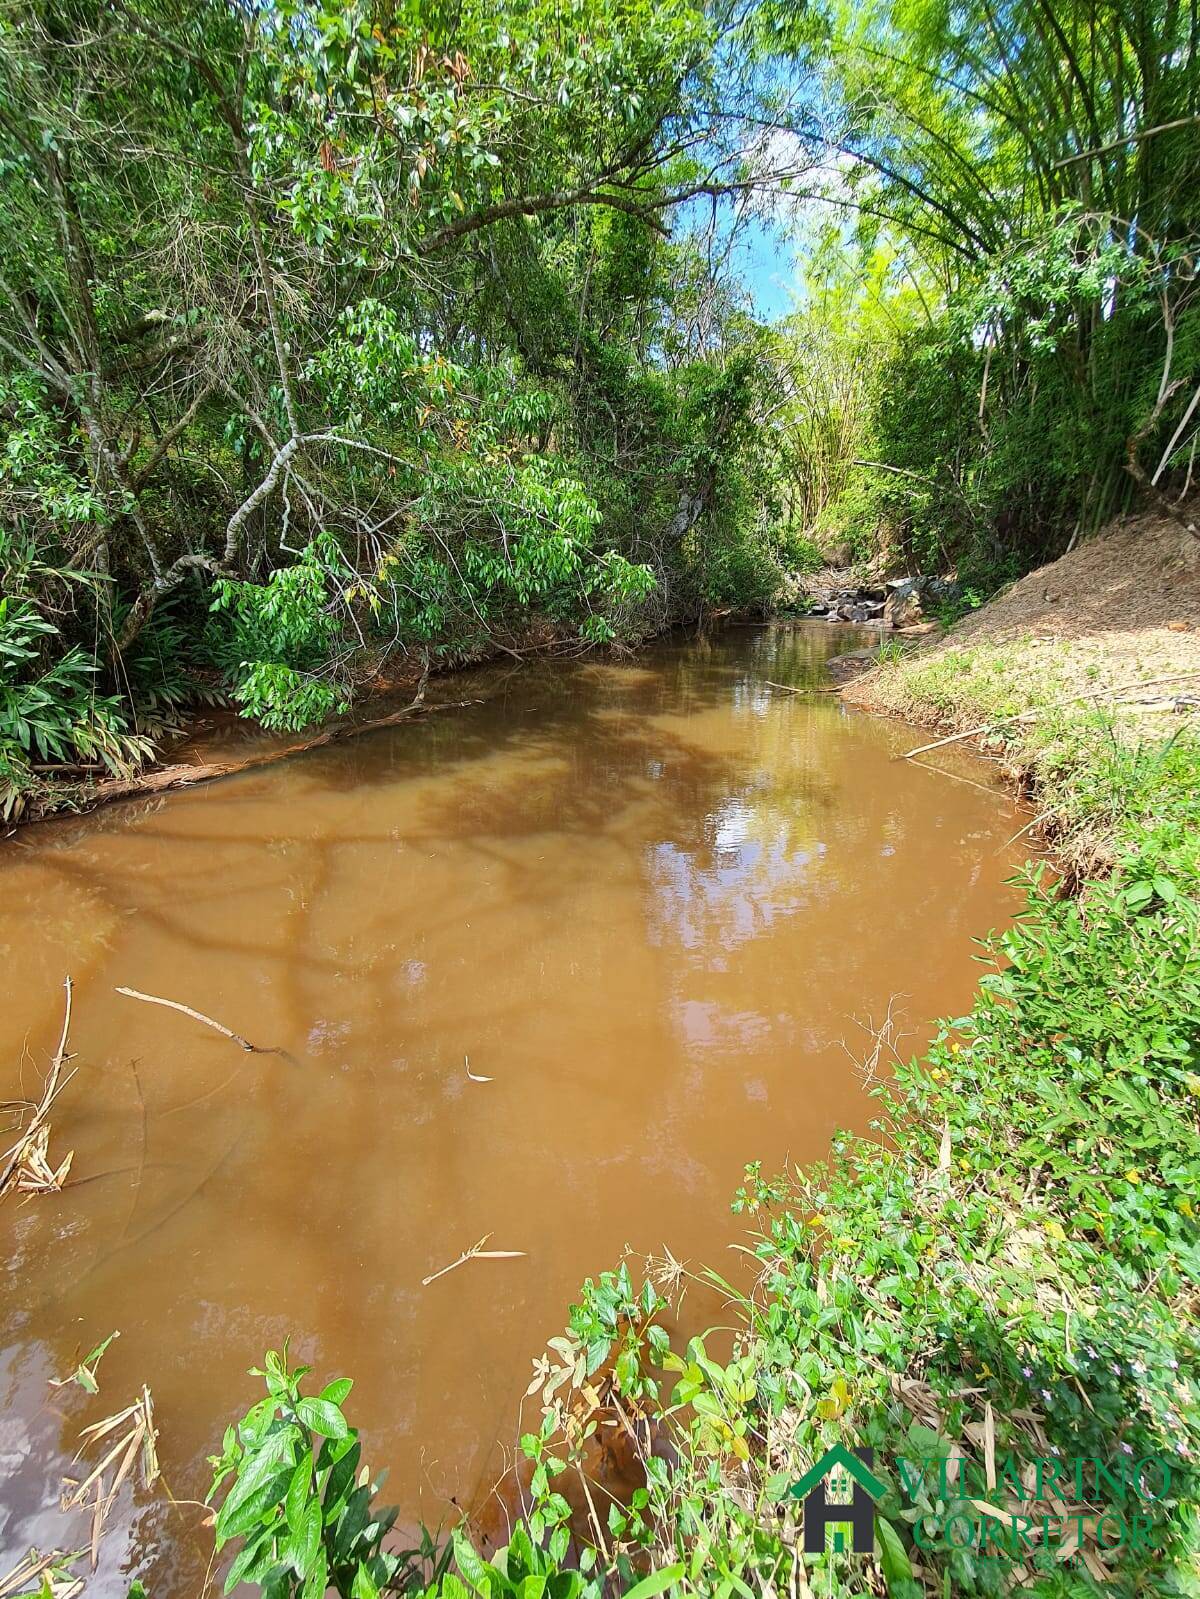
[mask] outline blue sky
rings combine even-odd
[[[777,227],[765,221],[752,219],[743,224],[744,230],[731,256],[731,262],[751,296],[756,317],[770,322],[794,309],[794,293],[798,287],[794,242],[788,242]]]

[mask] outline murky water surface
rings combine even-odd
[[[852,1057],[895,995],[919,1046],[928,1018],[965,1007],[977,975],[971,939],[1012,916],[1015,810],[966,755],[945,763],[962,780],[891,760],[918,740],[910,728],[849,712],[828,694],[793,695],[770,684],[821,684],[825,656],[858,642],[850,631],[805,624],[659,645],[629,665],[544,663],[437,685],[444,699],[477,692],[483,702],[199,789],[23,835],[0,851],[0,1094],[35,1093],[58,1036],[64,974],[75,979],[74,1078],[60,1100],[51,1153],[76,1150],[69,1189],[0,1208],[0,1571],[26,1547],[86,1544],[86,1528],[61,1517],[56,1496],[81,1426],[152,1387],[166,1479],[177,1498],[201,1498],[224,1424],[256,1394],[245,1369],[286,1336],[322,1378],[355,1376],[349,1409],[409,1522],[479,1503],[503,1466],[533,1356],[556,1330],[581,1279],[614,1263],[624,1245],[735,1267],[726,1247],[744,1234],[727,1207],[745,1161],[821,1156],[836,1126],[865,1128],[871,1110]],[[139,1570],[157,1599],[199,1593],[205,1544],[195,1508],[170,1512],[125,1494],[105,1540],[98,1593],[121,1593]],[[117,996],[117,984],[184,1001],[282,1055],[249,1055],[185,1016]],[[47,1384],[115,1327],[98,1399]],[[472,1262],[425,1288],[421,1281],[483,1236],[525,1258]]]

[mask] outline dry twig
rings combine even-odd
[[[482,1238],[473,1246],[448,1265],[422,1279],[422,1285],[427,1286],[439,1278],[456,1269],[471,1259],[495,1259],[524,1257],[527,1252],[511,1250],[489,1250],[484,1247],[493,1234],[489,1233]]]
[[[147,1488],[152,1487],[159,1475],[152,1401],[149,1389],[144,1386],[140,1398],[124,1409],[84,1429],[79,1436],[84,1440],[80,1452],[89,1443],[110,1438],[120,1427],[125,1429],[83,1481],[65,1479],[61,1504],[64,1511],[89,1507],[92,1512],[91,1543],[90,1550],[92,1571],[97,1567],[99,1545],[107,1518],[111,1512],[118,1493],[141,1456],[141,1479]],[[111,1466],[115,1468],[111,1483],[106,1487],[105,1474]]]
[[[240,1035],[234,1032],[212,1018],[183,1003],[145,993],[126,987],[118,986],[115,991],[123,996],[172,1009],[188,1016],[212,1028],[235,1043],[246,1052],[257,1053],[271,1053],[276,1052],[256,1046]]]

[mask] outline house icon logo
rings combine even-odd
[[[803,1549],[806,1554],[821,1554],[824,1550],[828,1525],[835,1525],[834,1550],[841,1553],[846,1546],[841,1526],[848,1522],[852,1528],[851,1549],[857,1553],[870,1553],[874,1545],[874,1504],[886,1494],[886,1485],[873,1474],[874,1450],[868,1447],[856,1448],[852,1452],[839,1443],[829,1449],[789,1491],[789,1497],[803,1501]],[[831,1503],[826,1495],[824,1479],[838,1467],[851,1478],[853,1495],[850,1503]]]

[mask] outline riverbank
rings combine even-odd
[[[468,703],[463,699],[427,700],[427,688],[502,659],[518,661],[555,652],[574,656],[590,648],[546,624],[540,624],[509,640],[433,664],[406,655],[380,664],[374,676],[357,690],[353,713],[323,721],[306,730],[290,734],[270,731],[223,699],[205,709],[194,708],[182,714],[171,731],[150,740],[139,765],[118,771],[61,766],[37,769],[32,783],[6,802],[6,791],[0,782],[0,811],[10,836],[17,826],[84,814],[113,802],[190,788],[384,728]]]
[[[845,702],[931,728],[941,734],[969,736],[1039,808],[1037,826],[1072,872],[1083,873],[1112,866],[1119,852],[1128,800],[1127,760],[1131,751],[1164,743],[1196,727],[1200,705],[1200,543],[1160,517],[1144,516],[1127,520],[1059,560],[1032,572],[947,634],[888,657],[842,687]]]
[[[1197,1577],[1196,1463],[1200,1445],[1200,1260],[1194,1207],[1200,1187],[1200,753],[1190,706],[1124,695],[1123,646],[1081,629],[1076,645],[998,626],[1005,600],[938,645],[883,664],[852,690],[853,699],[955,733],[986,725],[985,746],[1030,792],[1069,874],[1031,868],[1023,918],[986,948],[986,968],[970,1012],[944,1024],[923,1056],[906,1061],[883,1031],[863,1064],[876,1075],[879,1116],[873,1137],[837,1136],[829,1161],[770,1176],[753,1163],[734,1207],[753,1219],[758,1285],[745,1295],[709,1269],[700,1279],[726,1287],[736,1334],[671,1348],[665,1304],[688,1280],[669,1256],[641,1283],[627,1265],[585,1287],[567,1328],[534,1366],[523,1516],[488,1570],[460,1535],[455,1566],[477,1593],[510,1594],[526,1579],[569,1595],[654,1593],[939,1596],[1025,1592],[1062,1596],[1190,1593]],[[805,1551],[792,1487],[835,1447],[871,1448],[872,1548]],[[628,1502],[609,1501],[598,1478],[597,1455],[621,1453],[626,1477],[643,1482]],[[1146,621],[1135,658],[1139,683],[1189,670],[1151,656],[1159,624]]]
[[[1196,1465],[1200,1442],[1200,1261],[1195,1212],[1200,1183],[1200,747],[1188,694],[1170,690],[1195,675],[1195,589],[1159,565],[1163,594],[1120,628],[1103,605],[1088,618],[1066,607],[1030,627],[1030,601],[1060,605],[1071,563],[1035,574],[942,643],[877,667],[847,697],[951,733],[985,727],[984,744],[1030,792],[1074,891],[1041,867],[1029,871],[1027,910],[1015,928],[987,945],[987,967],[970,1014],[946,1023],[922,1059],[898,1060],[880,1095],[878,1139],[839,1138],[828,1163],[768,1179],[754,1166],[737,1204],[758,1215],[759,1291],[739,1301],[738,1359],[722,1369],[690,1350],[674,1401],[691,1399],[695,1414],[637,1388],[681,1364],[661,1351],[613,1383],[616,1405],[648,1415],[647,1436],[671,1435],[645,1454],[649,1492],[634,1518],[618,1517],[611,1558],[641,1549],[691,1591],[935,1595],[1029,1591],[1052,1595],[1189,1592],[1197,1579]],[[802,1554],[789,1487],[836,1444],[873,1447],[878,1495],[873,1553]],[[1105,566],[1113,605],[1130,577],[1131,535],[1079,552],[1093,585]]]

